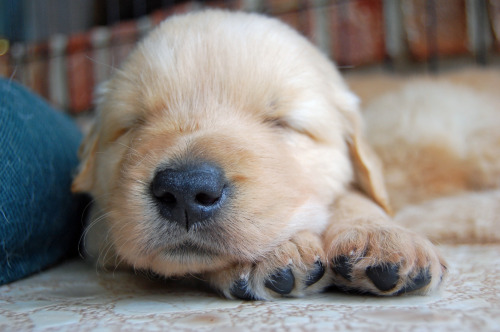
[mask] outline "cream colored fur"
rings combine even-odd
[[[460,70],[433,77],[418,76],[411,78],[405,78],[387,75],[368,75],[351,77],[351,87],[363,98],[367,138],[384,162],[386,183],[392,204],[396,211],[395,219],[401,224],[419,231],[438,243],[480,243],[500,241],[499,221],[500,153],[500,97],[497,92],[500,85],[500,70],[493,67],[489,69],[476,69]],[[369,87],[375,87],[376,95]]]

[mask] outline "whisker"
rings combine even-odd
[[[103,62],[98,61],[95,59],[87,55],[85,55],[86,58],[91,61],[98,65],[107,67],[111,69],[113,71],[119,71],[119,68],[116,67],[112,64],[107,64]]]

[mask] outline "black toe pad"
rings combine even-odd
[[[408,293],[413,291],[418,290],[426,286],[430,283],[432,278],[429,269],[422,269],[419,273],[419,274],[414,277],[406,286],[399,291],[398,290],[398,294]]]
[[[386,265],[371,266],[366,269],[366,274],[377,288],[382,291],[389,291],[395,287],[399,279],[399,265],[395,264],[388,264]]]
[[[265,282],[265,286],[269,289],[279,294],[285,295],[291,292],[294,286],[295,278],[292,271],[290,267],[288,267],[278,271],[269,277]]]
[[[255,300],[255,299],[252,295],[249,289],[248,282],[246,279],[240,279],[234,283],[230,290],[231,295],[239,299],[246,300]]]
[[[313,268],[306,277],[305,282],[305,286],[310,286],[319,281],[323,276],[325,272],[325,269],[321,261],[316,261]]]
[[[346,279],[350,281],[351,281],[352,277],[351,275],[352,271],[352,264],[347,256],[342,255],[332,259],[332,269],[335,273],[340,275]]]

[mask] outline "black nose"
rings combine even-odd
[[[152,193],[158,203],[159,212],[167,220],[177,223],[188,230],[193,226],[211,218],[220,210],[228,195],[228,186],[223,171],[218,167],[209,163],[201,163],[193,165],[184,165],[179,167],[169,168],[159,171],[155,176],[152,182]]]

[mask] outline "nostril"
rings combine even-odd
[[[165,188],[164,182],[158,177],[156,177],[153,182],[152,185],[152,192],[154,196],[155,197],[165,203],[171,204],[175,204],[177,200],[174,194],[167,189],[169,188]]]
[[[196,202],[201,205],[206,206],[211,206],[218,202],[220,198],[220,195],[213,195],[205,193],[200,193],[195,196],[195,198]]]
[[[162,179],[158,176],[156,176],[153,181],[152,184],[151,189],[153,194],[156,198],[160,198],[164,196],[168,192],[164,187]]]
[[[173,194],[168,192],[159,197],[158,198],[162,200],[163,203],[170,205],[175,205],[177,201],[177,200]]]

